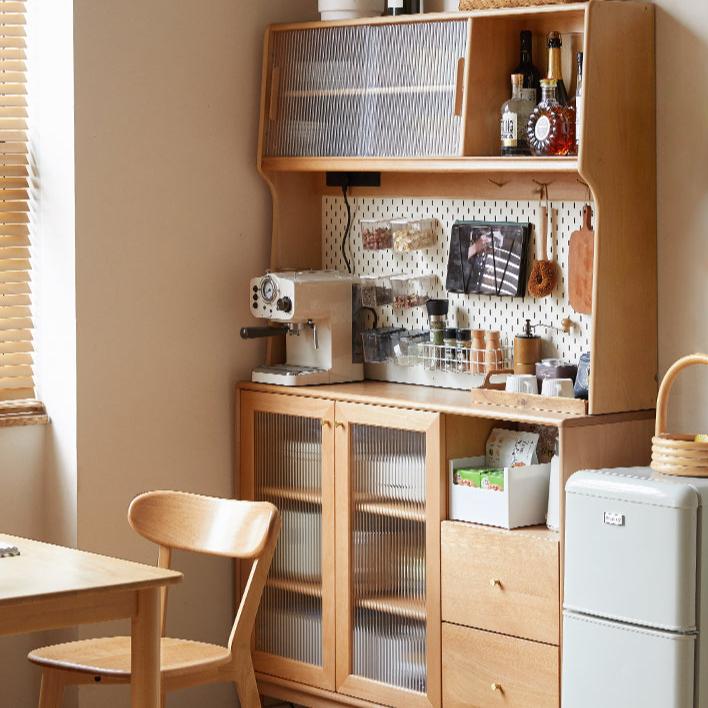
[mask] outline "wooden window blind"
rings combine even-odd
[[[35,398],[33,363],[33,324],[31,308],[31,267],[29,201],[29,161],[27,137],[26,30],[25,0],[0,0],[0,413],[17,412],[22,409],[19,400]]]

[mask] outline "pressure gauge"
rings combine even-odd
[[[272,277],[268,275],[261,280],[260,287],[261,296],[266,303],[270,304],[274,302],[277,296],[278,292],[277,286]]]

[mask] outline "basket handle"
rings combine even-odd
[[[675,379],[682,370],[690,366],[698,364],[708,365],[708,355],[699,353],[691,355],[685,356],[674,363],[669,369],[663,379],[658,393],[657,404],[655,432],[657,437],[666,431],[666,425],[668,409],[668,403],[669,395]]]

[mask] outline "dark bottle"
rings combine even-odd
[[[562,42],[560,32],[551,32],[548,36],[547,44],[548,48],[548,69],[546,79],[556,80],[556,97],[559,103],[563,106],[568,106],[568,94],[562,78],[561,61],[561,50]]]
[[[420,12],[420,0],[387,0],[386,5],[386,14],[396,16],[396,15],[411,14],[415,14]]]
[[[529,96],[536,104],[540,96],[540,73],[536,66],[532,63],[532,31],[525,30],[520,32],[520,64],[513,70],[512,74],[522,74],[524,78],[522,89],[534,89],[534,96]]]

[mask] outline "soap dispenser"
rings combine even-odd
[[[523,332],[515,337],[514,344],[514,374],[535,374],[535,364],[541,360],[541,338],[533,333],[534,326],[529,319],[526,319]]]

